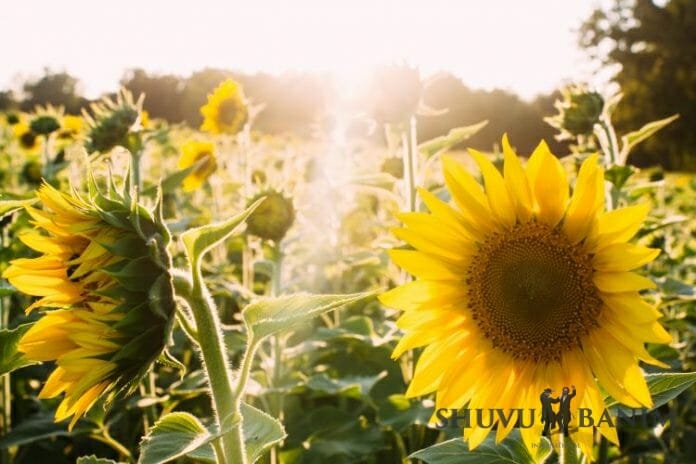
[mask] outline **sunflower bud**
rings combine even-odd
[[[20,122],[20,118],[19,114],[13,112],[11,113],[7,113],[5,117],[6,117],[7,124],[10,126],[14,126],[16,124]]]
[[[29,184],[37,185],[41,183],[42,177],[42,164],[35,160],[26,162],[22,170],[22,179]]]
[[[134,103],[131,94],[123,89],[115,101],[107,98],[91,105],[92,116],[84,115],[89,127],[86,147],[88,151],[106,153],[117,146],[129,147],[130,141],[129,136],[138,119],[141,102]]]
[[[553,126],[558,129],[574,136],[583,135],[592,135],[594,124],[598,123],[604,106],[604,101],[602,97],[598,92],[590,91],[584,86],[580,85],[575,85],[562,90],[563,99],[556,102],[556,107],[560,113],[546,120]]]
[[[164,225],[142,206],[132,211],[124,195],[112,191],[107,197],[97,192],[86,200],[75,193],[65,194],[45,183],[36,193],[44,208],[25,207],[37,229],[21,235],[20,239],[29,247],[41,253],[39,257],[13,260],[3,275],[20,291],[40,298],[26,309],[28,313],[40,307],[46,312],[19,341],[18,350],[32,361],[55,361],[55,366],[38,397],[49,398],[64,395],[55,415],[56,422],[72,417],[70,428],[102,396],[131,391],[163,351],[171,333],[175,307],[171,273],[171,259],[166,250],[169,234]]]
[[[48,115],[41,115],[34,118],[30,123],[30,128],[33,132],[37,134],[46,136],[59,129],[60,125],[58,121],[55,117]]]
[[[286,198],[279,192],[271,190],[260,194],[253,198],[249,203],[250,205],[260,198],[265,196],[266,198],[254,211],[247,219],[247,232],[260,238],[266,240],[273,240],[277,242],[283,239],[287,232],[294,222],[295,212],[291,198]]]

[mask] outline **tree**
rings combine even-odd
[[[87,100],[82,97],[78,91],[78,85],[79,81],[74,77],[65,72],[55,73],[46,68],[42,77],[37,80],[28,82],[24,84],[23,89],[25,96],[20,108],[25,111],[32,111],[36,105],[45,105],[50,104],[56,106],[63,106],[68,113],[76,114],[80,112],[81,108],[87,104]]]
[[[696,3],[692,0],[668,0],[664,6],[659,6],[649,0],[615,0],[610,9],[594,11],[582,27],[580,33],[580,44],[587,48],[592,56],[609,65],[620,65],[615,78],[625,96],[614,114],[614,121],[620,133],[636,129],[649,121],[661,119],[675,113],[681,114],[678,120],[636,149],[629,160],[636,165],[662,164],[667,169],[696,169],[696,67]]]

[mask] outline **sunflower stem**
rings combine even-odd
[[[277,387],[280,383],[283,373],[283,361],[284,339],[279,335],[275,335],[271,341],[273,348],[272,354],[273,356],[273,371],[271,381],[271,387]],[[283,255],[282,252],[281,243],[277,243],[273,250],[273,270],[271,282],[270,293],[272,297],[279,296],[282,286],[281,276]],[[284,399],[282,393],[277,392],[273,394],[274,399],[273,404],[274,406],[273,415],[282,422],[284,414]],[[271,464],[276,464],[278,461],[278,448],[275,444],[271,450]]]
[[[198,331],[204,368],[210,387],[215,416],[215,423],[221,433],[220,444],[221,455],[217,455],[217,462],[225,464],[246,464],[247,461],[242,433],[241,398],[246,382],[239,382],[235,390],[229,367],[230,365],[217,311],[202,276],[200,262],[200,258],[194,258],[192,265],[192,277],[190,281],[179,272],[173,274],[176,292],[189,303]],[[248,348],[245,358],[253,358],[253,353],[249,357]]]

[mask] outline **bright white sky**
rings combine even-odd
[[[3,64],[0,68],[0,88],[15,87],[23,77],[40,75],[44,66],[69,72],[82,80],[84,93],[90,98],[115,89],[126,68],[141,67],[149,71],[186,74],[206,66],[277,73],[289,70],[330,70],[350,81],[362,76],[372,64],[405,61],[420,68],[424,76],[444,69],[458,74],[468,86],[483,88],[506,88],[529,98],[538,93],[550,91],[568,79],[589,79],[593,69],[577,46],[576,30],[600,0],[341,0],[197,0],[193,2],[150,0],[93,1],[89,0],[4,2],[0,9],[0,43],[5,44]]]

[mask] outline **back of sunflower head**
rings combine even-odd
[[[26,311],[40,310],[44,314],[21,339],[18,348],[28,359],[39,362],[55,360],[55,367],[40,393],[41,398],[64,397],[56,412],[56,421],[72,417],[70,427],[103,396],[129,392],[163,352],[170,336],[175,313],[174,293],[171,272],[171,258],[167,250],[170,236],[159,214],[134,201],[128,192],[128,184],[119,190],[113,183],[105,194],[92,178],[88,194],[82,195],[73,190],[64,193],[45,183],[36,192],[42,207],[26,206],[35,228],[20,237],[25,244],[40,253],[39,257],[14,260],[3,275],[20,291],[39,298]]]

